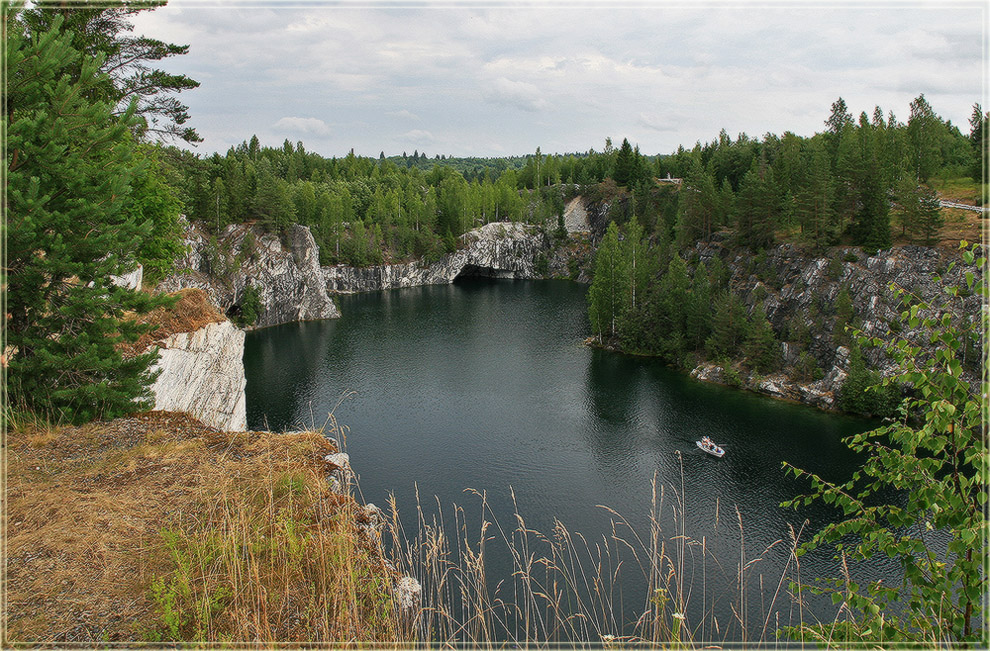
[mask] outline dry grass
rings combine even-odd
[[[169,295],[178,298],[173,306],[159,308],[136,318],[139,323],[149,323],[155,326],[152,330],[133,343],[123,347],[125,356],[139,354],[155,343],[162,341],[172,334],[194,331],[211,323],[221,322],[227,320],[210,303],[206,293],[202,289],[188,288]]]
[[[430,515],[418,504],[416,532],[404,532],[393,502],[391,526],[400,570],[417,577],[423,584],[423,607],[414,623],[415,639],[441,646],[554,648],[561,644],[592,648],[627,647],[700,649],[739,645],[776,646],[778,628],[813,620],[799,595],[787,591],[792,580],[800,580],[800,563],[795,553],[802,531],[795,531],[765,547],[748,548],[741,513],[730,508],[723,509],[730,523],[722,523],[718,514],[710,532],[689,532],[685,521],[684,485],[662,485],[654,478],[651,514],[646,530],[637,530],[623,515],[611,509],[612,528],[593,540],[556,522],[551,532],[534,531],[516,510],[514,527],[504,527],[489,507],[485,495],[480,493],[482,517],[480,528],[470,531],[463,508],[445,514],[438,503]],[[507,549],[513,567],[509,576],[488,577],[486,559],[495,545]],[[728,525],[738,536],[738,548],[714,550],[709,538]],[[788,550],[784,569],[765,574],[763,560],[776,546]],[[621,597],[632,581],[645,587],[643,601],[629,613]]]
[[[7,619],[3,645],[163,641],[177,640],[238,643],[287,641],[336,643],[394,639],[394,618],[389,597],[393,573],[384,566],[376,537],[357,525],[362,512],[352,498],[330,492],[323,456],[335,449],[321,434],[216,433],[183,414],[149,413],[131,419],[8,436],[6,532]]]

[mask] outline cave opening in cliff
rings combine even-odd
[[[514,278],[513,272],[493,268],[467,264],[461,270],[454,279],[455,282],[462,278],[490,278],[494,279],[505,278]]]

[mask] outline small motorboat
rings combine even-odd
[[[696,445],[701,449],[711,455],[721,458],[725,453],[724,449],[712,441],[709,437],[705,436],[700,441],[696,441]]]

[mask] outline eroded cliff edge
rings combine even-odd
[[[297,225],[290,226],[282,237],[262,232],[254,226],[242,224],[228,226],[218,238],[212,238],[197,225],[187,223],[184,238],[187,254],[176,262],[176,271],[158,285],[158,291],[171,292],[190,287],[205,290],[212,304],[223,314],[234,317],[239,315],[249,292],[257,297],[260,309],[253,326],[264,327],[299,321],[336,318],[341,315],[327,292],[319,262],[319,249],[308,227]]]
[[[246,380],[243,363],[245,333],[212,307],[204,290],[189,288],[176,293],[173,306],[160,308],[141,319],[158,327],[133,345],[130,352],[158,351],[158,358],[151,370],[158,375],[151,388],[154,399],[153,411],[185,412],[208,426],[223,431],[246,431]]]

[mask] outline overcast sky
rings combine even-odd
[[[842,95],[854,115],[878,105],[906,122],[910,100],[923,93],[937,113],[967,132],[973,103],[986,104],[988,2],[831,4],[827,5],[722,3],[702,7],[660,2],[636,5],[538,4],[337,4],[224,4],[171,0],[166,7],[135,17],[135,33],[191,46],[188,55],[168,60],[163,66],[201,81],[201,87],[180,96],[190,106],[191,123],[206,140],[195,151],[221,153],[256,134],[264,145],[279,146],[286,138],[327,156],[341,156],[352,148],[361,155],[414,153],[492,156],[602,149],[607,135],[618,145],[625,136],[645,154],[665,153],[715,139],[722,127],[731,135],[793,132],[806,136],[822,129],[833,101]]]

